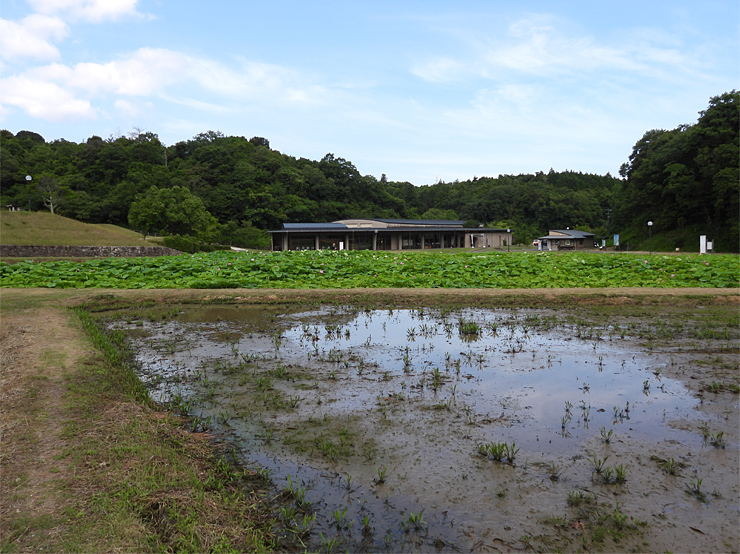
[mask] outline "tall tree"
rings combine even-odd
[[[152,186],[145,195],[139,197],[131,206],[128,216],[130,225],[141,232],[145,236],[152,233],[174,234],[199,236],[204,238],[216,225],[217,221],[205,208],[202,201],[185,188],[177,186],[168,189]]]

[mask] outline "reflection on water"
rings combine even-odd
[[[161,322],[118,322],[117,327],[136,331],[136,350],[142,377],[155,400],[175,405],[195,418],[194,425],[216,428],[230,436],[244,463],[269,469],[275,487],[299,487],[305,496],[303,505],[287,494],[283,514],[293,532],[285,532],[288,543],[326,549],[332,539],[340,550],[472,549],[493,528],[513,527],[522,514],[501,508],[499,480],[525,483],[534,467],[568,455],[578,460],[601,442],[602,429],[624,440],[697,442],[697,436],[665,425],[668,419],[691,418],[697,402],[679,382],[661,377],[660,371],[671,360],[657,359],[622,339],[618,328],[600,329],[526,311],[463,310],[448,314],[434,310],[316,311],[290,312],[274,307],[201,307],[183,307],[175,318]],[[493,464],[476,453],[477,445],[492,442],[515,443],[520,450],[515,464]],[[297,531],[314,512],[316,516],[311,534]]]

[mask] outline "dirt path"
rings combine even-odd
[[[46,534],[54,535],[59,514],[68,508],[72,499],[58,493],[59,486],[72,478],[67,464],[59,461],[67,443],[63,436],[65,376],[85,355],[86,338],[78,326],[70,321],[70,314],[60,309],[43,308],[4,315],[0,321],[0,341],[3,345],[0,374],[3,401],[0,405],[0,434],[2,474],[0,480],[3,501],[0,505],[0,518],[4,529],[17,536],[17,544],[22,544],[27,529],[37,526],[39,520],[48,519]],[[5,523],[12,520],[13,524],[8,528]],[[26,537],[35,543],[35,537]]]

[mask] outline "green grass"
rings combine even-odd
[[[0,216],[0,244],[7,245],[71,246],[144,246],[152,244],[144,240],[139,233],[113,225],[103,224],[87,224],[65,217],[45,212],[15,212],[1,211]]]

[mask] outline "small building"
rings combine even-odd
[[[284,223],[282,229],[269,231],[272,237],[272,247],[273,251],[298,250],[319,250],[323,249],[348,250],[402,250],[448,248],[479,248],[504,247],[511,244],[512,236],[512,229],[464,228],[464,221],[450,220],[363,219],[356,218],[324,223]]]
[[[576,230],[565,229],[567,230],[550,230],[547,236],[538,237],[539,243],[538,250],[574,250],[593,249],[595,234]]]

